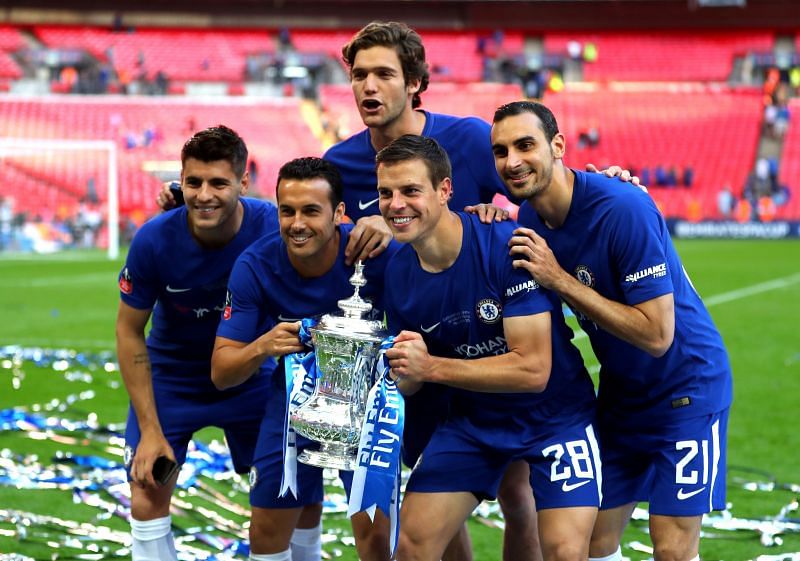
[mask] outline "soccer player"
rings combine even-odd
[[[401,22],[373,22],[361,29],[342,49],[343,59],[349,68],[355,103],[366,129],[330,148],[322,157],[336,164],[342,175],[345,187],[343,195],[349,217],[357,221],[356,231],[370,223],[381,222],[376,191],[375,158],[377,151],[404,134],[420,134],[437,139],[452,157],[455,183],[458,188],[449,204],[452,209],[461,211],[468,205],[477,205],[480,212],[490,211],[489,220],[493,217],[493,208],[479,203],[490,203],[496,194],[508,194],[493,170],[489,139],[490,125],[477,117],[459,117],[420,110],[422,93],[428,88],[429,72],[421,36]],[[528,476],[526,465],[520,463],[511,469],[499,497],[506,519],[504,554],[505,561],[535,561],[541,557],[538,553],[535,507],[527,482]],[[432,428],[430,416],[415,413],[424,413],[440,399],[432,387],[405,403],[408,411],[404,439],[404,461],[412,467]],[[465,561],[472,558],[468,535],[465,530],[448,554],[448,559]],[[352,247],[349,251],[358,251],[362,247]]]
[[[380,210],[397,241],[406,243],[389,263],[384,297],[389,330],[398,334],[386,357],[403,393],[412,394],[426,383],[439,383],[451,388],[449,415],[438,425],[410,475],[401,511],[401,531],[397,560],[439,560],[448,543],[481,500],[494,497],[504,473],[510,462],[520,459],[528,463],[537,506],[540,541],[544,560],[585,560],[599,501],[599,460],[593,427],[595,400],[593,386],[577,349],[569,343],[572,335],[564,320],[557,296],[541,289],[529,276],[514,268],[506,245],[516,225],[510,222],[484,224],[474,215],[456,213],[447,208],[454,189],[447,154],[434,139],[406,134],[380,151],[376,158]]]
[[[357,222],[355,233],[373,221],[380,221],[377,197],[375,191],[376,180],[374,162],[378,151],[402,135],[413,134],[435,138],[451,158],[455,189],[448,204],[455,211],[476,210],[483,221],[508,217],[506,213],[499,213],[489,204],[497,193],[515,200],[494,172],[490,138],[490,125],[478,117],[459,117],[422,110],[422,96],[428,86],[429,74],[423,42],[418,33],[404,24],[395,22],[372,22],[360,30],[342,49],[343,59],[350,70],[351,84],[357,109],[366,128],[360,132],[330,148],[322,157],[334,163],[341,172],[345,186],[344,195],[348,215]],[[527,482],[529,475],[525,462],[517,462],[509,469],[498,496],[506,521],[502,557],[507,561],[540,560],[533,496]],[[413,466],[419,451],[424,445],[432,426],[417,426],[425,417],[413,413],[429,409],[435,399],[431,386],[405,403],[408,410],[404,447],[406,464]],[[465,531],[446,557],[451,560],[470,560],[469,539]],[[604,173],[638,184],[638,178],[632,178],[628,172],[614,165]],[[370,240],[348,248],[348,254],[362,252],[370,247]]]
[[[192,434],[207,426],[223,427],[237,472],[249,470],[268,387],[268,376],[258,376],[230,391],[218,391],[211,382],[210,362],[216,329],[225,300],[225,287],[234,261],[251,242],[278,229],[276,208],[271,204],[240,197],[247,192],[249,179],[245,169],[248,153],[244,141],[232,130],[222,125],[199,131],[183,145],[181,181],[186,205],[161,215],[143,225],[134,238],[125,265],[119,276],[120,301],[116,325],[118,361],[131,402],[126,433],[126,457],[131,485],[132,557],[134,561],[177,560],[172,538],[169,508],[176,477],[157,485],[152,468],[160,456],[182,465]],[[152,326],[146,339],[145,328],[152,315]]]
[[[341,201],[342,181],[334,165],[324,160],[310,157],[290,161],[280,168],[277,189],[280,236],[269,236],[261,239],[244,252],[233,268],[229,285],[229,308],[219,326],[212,361],[212,378],[217,387],[226,388],[247,384],[254,372],[261,370],[269,378],[272,369],[270,359],[305,350],[298,336],[300,319],[338,311],[337,301],[352,295],[355,288],[348,282],[355,269],[345,261],[345,250],[353,225],[343,223],[345,207]],[[293,548],[289,551],[289,539],[303,512],[303,508],[321,504],[323,494],[322,469],[299,463],[297,467],[298,495],[279,496],[283,471],[283,438],[287,398],[282,359],[280,367],[271,378],[264,417],[251,476],[251,559],[263,561],[298,560]],[[361,559],[383,561],[389,558],[389,520],[377,514],[374,526],[366,513],[358,513],[352,518],[357,550]],[[366,262],[364,272],[368,282],[360,294],[374,301],[373,316],[382,320],[381,298],[386,262],[398,247],[387,242],[388,250]],[[297,447],[300,451],[311,442],[297,435]],[[353,472],[345,472],[342,479],[349,486]]]
[[[603,458],[603,500],[591,544],[591,558],[621,561],[620,539],[637,501],[649,501],[650,530],[656,561],[698,561],[702,514],[725,506],[726,427],[732,396],[731,370],[722,339],[691,282],[672,243],[664,220],[650,197],[638,189],[618,189],[603,176],[571,170],[564,165],[565,140],[550,109],[535,102],[514,102],[498,108],[493,119],[492,140],[497,171],[515,196],[526,199],[519,212],[520,228],[510,243],[515,267],[529,272],[537,283],[556,292],[575,311],[600,363],[598,432]]]

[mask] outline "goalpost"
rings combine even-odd
[[[117,154],[117,147],[115,142],[110,140],[79,140],[57,139],[13,138],[0,138],[0,160],[8,157],[38,155],[49,152],[64,153],[86,151],[98,151],[105,152],[107,156],[107,215],[108,247],[107,254],[109,259],[116,259],[119,254],[119,198]]]

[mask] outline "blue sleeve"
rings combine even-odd
[[[513,260],[509,253],[508,243],[518,225],[510,220],[505,222],[493,224],[494,233],[491,251],[492,259],[495,269],[495,277],[499,281],[499,288],[503,291],[503,317],[527,316],[552,311],[553,303],[547,292],[537,284],[526,270],[513,268]]]
[[[155,256],[157,252],[153,245],[152,236],[157,234],[152,227],[145,224],[134,237],[128,253],[125,265],[121,271],[118,278],[121,300],[133,308],[144,310],[153,308],[158,297],[161,283],[158,272]]]
[[[635,193],[620,200],[609,217],[614,220],[610,241],[611,256],[620,275],[620,287],[625,296],[626,304],[633,305],[674,292],[665,249],[667,245],[663,237],[666,233],[666,229],[661,227],[662,217],[649,196],[643,193]]]
[[[259,284],[259,277],[253,268],[250,260],[246,259],[247,252],[236,261],[229,279],[226,307],[216,335],[241,342],[250,343],[263,334],[259,332],[264,322],[264,304]]]

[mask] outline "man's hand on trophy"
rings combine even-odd
[[[398,387],[404,395],[410,395],[419,390],[424,382],[428,380],[428,376],[432,369],[433,358],[429,353],[425,342],[419,333],[408,331],[401,331],[394,339],[394,345],[386,351],[386,356],[389,360],[390,371],[392,376],[398,383]]]
[[[269,331],[260,337],[263,352],[269,356],[278,357],[294,353],[305,352],[305,347],[299,338],[300,322],[281,322],[276,325]]]
[[[348,243],[345,249],[346,264],[350,265],[356,261],[375,257],[386,249],[392,239],[392,234],[388,226],[380,215],[361,217],[350,232]]]

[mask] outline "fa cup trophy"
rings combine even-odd
[[[372,309],[372,304],[360,298],[359,291],[367,283],[363,273],[363,264],[359,261],[349,282],[356,288],[352,297],[337,302],[342,314],[327,314],[311,329],[317,372],[317,385],[312,396],[291,414],[290,423],[297,433],[309,439],[320,442],[320,450],[305,450],[298,457],[299,461],[314,466],[348,470],[354,470],[357,466],[356,458],[369,390],[375,382],[377,357],[383,339],[388,335],[381,321],[364,319],[364,315]]]

